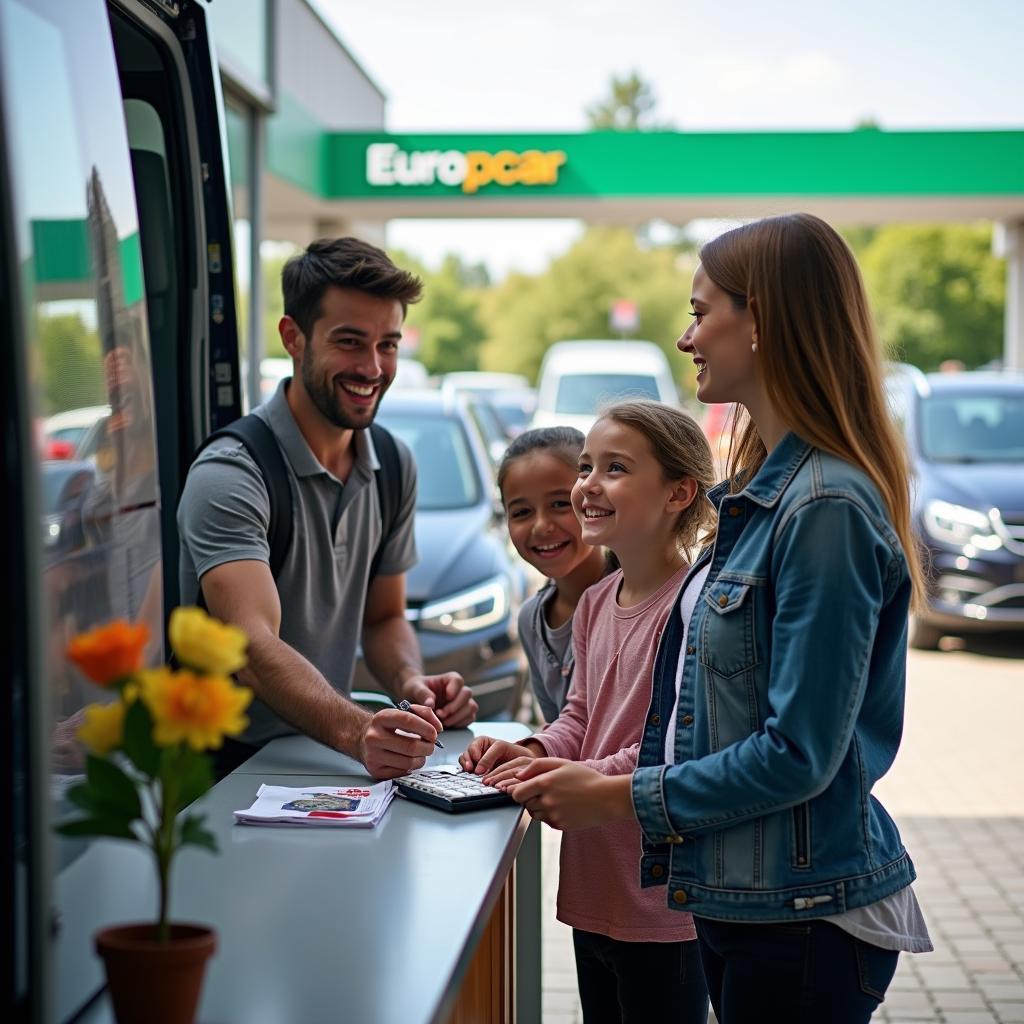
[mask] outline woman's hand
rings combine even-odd
[[[459,758],[459,762],[464,771],[473,772],[478,775],[484,775],[498,766],[515,759],[533,759],[541,755],[529,747],[485,736],[476,738]],[[538,743],[536,750],[542,752]]]
[[[525,806],[535,820],[543,821],[557,830],[575,830],[633,818],[631,775],[606,776],[584,765],[555,758],[535,758],[517,772],[517,781],[504,787],[516,801]]]

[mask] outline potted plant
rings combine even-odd
[[[241,630],[217,621],[198,608],[177,608],[169,621],[169,639],[179,667],[142,668],[148,628],[119,620],[77,636],[69,646],[68,657],[92,682],[114,694],[112,700],[87,706],[78,736],[88,749],[85,780],[68,790],[67,797],[84,815],[57,825],[63,835],[113,837],[145,845],[152,854],[158,878],[159,905],[155,922],[109,927],[96,933],[96,948],[103,960],[118,1024],[182,1024],[194,1019],[206,961],[215,949],[215,934],[205,926],[171,922],[169,915],[171,871],[176,852],[188,844],[217,852],[216,838],[204,825],[204,816],[184,810],[211,787],[214,778],[208,750],[220,747],[225,735],[237,735],[248,725],[244,712],[252,698],[250,689],[236,685],[229,676],[245,665],[246,636]]]

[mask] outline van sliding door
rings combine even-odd
[[[64,653],[73,634],[120,616],[150,626],[149,665],[163,661],[165,612],[176,597],[177,549],[173,514],[183,473],[200,438],[240,414],[230,237],[218,90],[201,8],[190,1],[0,0],[0,268],[5,286],[3,432],[4,521],[9,549],[2,557],[5,585],[18,608],[8,623],[11,686],[0,711],[3,766],[16,791],[4,817],[7,840],[0,844],[0,882],[11,899],[0,912],[6,949],[0,972],[20,1019],[63,1021],[75,1015],[103,983],[90,936],[105,924],[153,917],[156,897],[153,867],[140,848],[116,841],[57,838],[51,822],[71,810],[63,794],[84,772],[83,751],[75,736],[86,705],[107,697],[70,668]]]

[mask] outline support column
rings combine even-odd
[[[1004,345],[1003,364],[1006,369],[1024,370],[1024,221],[998,224],[995,239],[996,252],[1007,259],[1006,301],[1004,327]]]

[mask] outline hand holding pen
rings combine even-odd
[[[416,713],[413,709],[414,706],[407,700],[403,699],[395,705],[399,710]],[[400,735],[409,736],[417,738],[415,735],[396,728],[395,732]],[[438,738],[434,742],[435,747],[444,749],[443,745]]]

